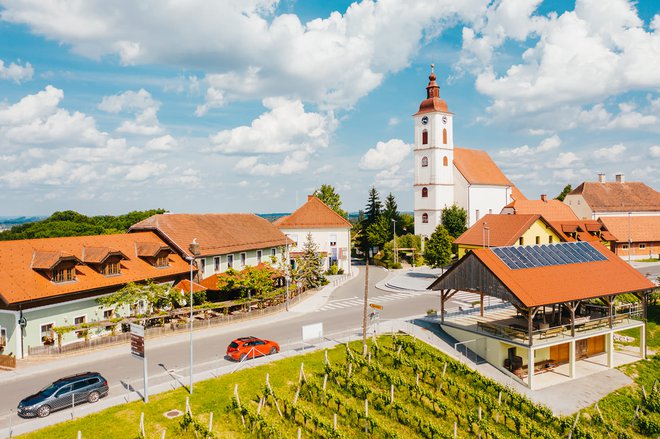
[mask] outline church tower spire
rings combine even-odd
[[[441,213],[443,208],[448,207],[454,204],[454,174],[453,155],[454,155],[452,114],[448,109],[447,104],[440,96],[440,89],[434,69],[434,64],[431,64],[431,71],[429,75],[429,82],[426,88],[426,98],[420,104],[418,112],[413,115],[415,127],[414,154],[414,211],[415,233],[428,238],[441,222]]]

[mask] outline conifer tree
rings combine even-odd
[[[314,288],[323,285],[327,282],[323,274],[321,257],[318,251],[318,246],[313,240],[312,234],[308,233],[305,243],[303,245],[303,251],[301,256],[297,260],[298,267],[296,276],[297,280],[301,281],[305,288]]]

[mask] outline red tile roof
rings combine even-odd
[[[614,182],[584,182],[570,192],[570,195],[581,195],[585,200],[592,211],[601,212],[608,212],[647,211],[660,212],[660,193],[643,183],[639,182],[628,182],[624,183]]]
[[[352,227],[351,223],[331,209],[318,198],[313,196],[308,196],[308,201],[290,215],[278,219],[272,223],[280,229],[305,229],[328,228],[345,228],[347,229]]]
[[[109,256],[118,256],[122,259],[128,259],[128,257],[121,252],[115,249],[108,247],[83,247],[82,257],[84,263],[100,264],[104,262]]]
[[[561,235],[552,225],[539,215],[506,215],[488,214],[483,217],[453,242],[456,244],[482,246],[486,245],[495,247],[498,246],[509,246],[515,244],[520,237],[539,219],[549,228],[553,230],[557,235]]]
[[[45,270],[53,269],[60,261],[67,260],[73,260],[76,264],[80,264],[82,262],[70,253],[57,250],[53,251],[35,250],[32,255],[30,267],[34,269]]]
[[[5,305],[96,290],[111,287],[122,287],[125,283],[153,279],[160,279],[189,273],[189,265],[177,255],[169,255],[169,267],[157,268],[138,256],[136,248],[138,242],[154,243],[160,246],[164,244],[153,232],[142,233],[53,238],[7,241],[0,242],[0,299]],[[121,275],[105,276],[83,262],[83,248],[97,248],[106,247],[115,249],[129,258],[121,261]],[[76,266],[76,281],[54,283],[36,269],[50,269],[49,262],[35,267],[33,259],[35,254],[62,256],[77,259],[80,264]]]
[[[553,199],[543,200],[517,199],[507,205],[506,208],[510,208],[514,210],[515,214],[538,214],[543,216],[546,220],[554,223],[558,222],[562,223],[567,222],[575,222],[579,220],[569,206],[558,200]]]
[[[173,286],[173,288],[179,290],[182,294],[190,293],[190,281],[187,279],[182,279]],[[201,292],[202,291],[206,291],[208,288],[203,285],[198,284],[200,283],[193,282],[193,293]]]
[[[432,289],[443,289],[443,280],[449,277],[471,258],[476,258],[516,297],[527,307],[553,304],[625,293],[647,291],[654,288],[654,284],[612,252],[599,243],[588,243],[605,256],[606,260],[600,261],[559,265],[520,269],[511,269],[489,248],[475,249],[463,258],[432,285]],[[471,279],[469,277],[461,288],[477,290],[480,279]]]
[[[622,217],[605,217],[601,216],[599,220],[617,239],[618,242],[628,242],[629,234],[632,242],[660,242],[660,216],[631,216],[629,221],[628,216]]]
[[[230,213],[228,214],[159,214],[148,218],[132,226],[129,232],[148,230],[154,231],[178,251],[180,255],[190,256],[188,246],[195,238],[200,246],[200,256],[210,256],[271,247],[283,246],[286,241],[285,235],[265,219],[253,214]]]
[[[470,184],[509,186],[513,186],[513,183],[508,179],[491,158],[486,151],[454,147],[454,164],[458,170]],[[518,194],[522,195],[517,189]]]

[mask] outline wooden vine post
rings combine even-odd
[[[241,405],[238,390],[238,385],[236,382],[234,389],[234,396],[238,404],[239,408],[239,412],[241,416],[242,423],[244,428],[246,427],[245,419],[241,409]]]
[[[270,394],[273,400],[277,410],[280,417],[283,418],[283,415],[278,403],[278,402],[271,385],[269,381],[269,375],[267,372],[266,377],[266,384],[269,390],[270,390]],[[304,377],[304,373],[302,370],[302,367],[301,367],[301,371]],[[301,362],[301,366],[302,366],[302,363]]]

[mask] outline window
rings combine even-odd
[[[646,249],[646,244],[642,243],[639,244],[639,249],[641,250]]]
[[[628,244],[622,244],[621,247],[622,250],[628,250],[629,248]]]
[[[448,158],[449,157],[445,156],[443,158],[443,166],[446,166],[444,167],[448,166]]]
[[[234,256],[235,255],[227,255],[227,264],[228,268],[233,268]]]
[[[114,309],[109,309],[111,310],[104,310],[103,313],[103,319],[105,320],[109,320],[113,318],[114,313]]]
[[[428,215],[429,214],[426,213],[422,214],[422,223],[426,224],[427,222],[428,224]]]
[[[73,387],[72,387],[74,391],[79,390],[91,384],[89,381],[90,380],[84,379],[86,380],[81,380],[74,383],[73,382]]]
[[[480,210],[478,209],[475,210],[475,215],[477,221],[480,217]]]
[[[337,235],[335,234],[330,234],[330,246],[334,246],[333,247],[337,245]]]
[[[155,263],[155,267],[167,267],[169,264],[169,255],[165,252],[160,252],[156,258]]]
[[[443,144],[447,144],[447,130],[445,129],[443,129]]]
[[[81,325],[85,323],[86,321],[86,316],[82,315],[84,316],[75,317],[74,320],[74,324],[77,325]]]
[[[262,261],[262,250],[257,250],[256,252],[257,264],[260,264]]]
[[[276,255],[276,250],[277,249],[273,248],[271,250],[271,256],[275,257]]]
[[[116,275],[120,274],[120,262],[118,261],[110,261],[112,262],[108,262],[102,266],[101,273],[107,276],[112,275]]]
[[[4,348],[6,346],[7,340],[7,332],[5,328],[0,328],[0,348]]]
[[[551,235],[549,236],[548,237],[548,243],[551,243],[549,244],[553,243],[553,236]]]
[[[220,271],[221,257],[219,256],[215,257],[214,258],[214,272],[218,272]]]
[[[54,324],[52,323],[48,323],[50,324],[41,325],[40,329],[41,339],[42,343],[47,344],[52,344],[53,342],[53,330]]]
[[[422,187],[422,195],[420,195],[424,198],[428,197],[428,190],[425,186],[423,189]]]
[[[246,253],[240,253],[240,260],[241,268],[244,268],[246,265]]]
[[[428,157],[423,157],[421,162],[421,166],[424,167],[428,167]]]
[[[199,260],[200,262],[200,270],[202,274],[202,276],[204,275],[206,266],[206,258],[205,260],[204,258]]]
[[[524,239],[525,238],[521,237],[519,239],[519,245],[522,245],[520,246],[524,245]]]
[[[427,145],[428,143],[428,132],[427,130],[423,130],[422,135],[422,143],[423,145]]]
[[[537,245],[541,243],[541,238],[540,236],[536,236],[536,239],[535,240]]]
[[[57,282],[57,283],[61,282],[74,281],[76,280],[75,271],[75,267],[69,267],[67,268],[61,268],[53,270],[53,282]]]

